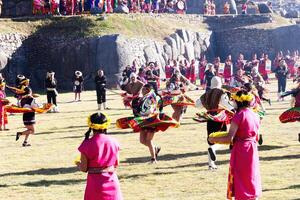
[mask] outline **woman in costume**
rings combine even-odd
[[[0,131],[5,130],[5,131],[8,130],[6,126],[8,123],[7,117],[7,113],[5,107],[9,102],[6,98],[5,87],[5,82],[3,78],[2,80],[2,75],[1,73],[0,84]]]
[[[265,81],[264,81],[262,76],[259,73],[257,68],[253,68],[251,73],[254,86],[255,86],[258,91],[258,92],[260,99],[261,99],[269,103],[269,105],[271,105],[271,101],[269,97],[268,99],[265,94],[266,94],[265,83]]]
[[[214,76],[211,81],[211,89],[201,96],[196,102],[196,107],[200,108],[204,107],[207,111],[205,116],[209,116],[209,119],[205,121],[207,121],[207,137],[214,132],[223,131],[227,131],[227,125],[230,121],[230,114],[234,108],[231,101],[229,100],[229,96],[222,88],[222,82],[220,77]],[[217,167],[215,163],[216,159],[216,150],[220,147],[208,141],[209,148],[208,149],[208,165],[210,170],[217,169]]]
[[[35,101],[35,100],[32,95],[32,91],[30,87],[29,86],[29,82],[30,80],[26,78],[25,78],[19,83],[23,86],[22,87],[19,91],[18,94],[20,97],[20,107],[25,108],[38,108],[39,106]],[[28,139],[30,134],[34,134],[35,130],[35,128],[34,126],[36,122],[35,119],[35,112],[33,109],[32,112],[29,112],[23,113],[23,122],[27,130],[26,130],[22,132],[17,132],[16,135],[16,141],[19,140],[20,136],[22,135],[26,136],[25,137],[24,141],[22,145],[23,147],[32,146],[28,143]]]
[[[132,105],[134,117],[128,117],[122,118],[117,120],[117,127],[124,129],[128,128],[132,128],[134,132],[140,132],[140,143],[148,147],[151,157],[150,163],[156,163],[158,154],[160,150],[160,147],[154,145],[153,140],[155,133],[159,131],[164,131],[171,127],[178,127],[179,123],[174,120],[170,117],[162,113],[161,114],[162,108],[162,103],[158,95],[157,96],[152,87],[152,86],[153,85],[145,84],[142,90],[143,97],[140,97],[133,100]],[[159,107],[160,113],[156,112]]]
[[[101,108],[103,105],[103,109],[107,109],[106,104],[106,78],[104,74],[103,70],[98,70],[97,75],[95,78],[96,89],[97,99],[98,106],[98,110],[101,110]]]
[[[54,106],[52,111],[56,113],[59,112],[57,106],[57,102],[56,98],[58,94],[58,93],[56,89],[57,85],[57,81],[55,77],[54,78],[55,72],[51,71],[46,73],[48,74],[47,75],[45,80],[45,84],[47,96],[47,103],[55,105]]]
[[[250,104],[254,97],[246,91],[242,90],[232,96],[237,106],[237,113],[232,117],[230,128],[227,136],[208,138],[209,142],[214,143],[232,143],[233,145],[231,152],[228,182],[227,199],[233,199],[231,198],[250,200],[258,199],[262,193],[261,183],[257,142],[258,131],[260,126],[260,121],[258,116],[250,108]]]
[[[279,118],[282,123],[294,122],[296,121],[300,122],[300,78],[299,80],[298,78],[296,87],[290,91],[283,93],[281,97],[286,97],[284,96],[292,95],[291,102],[291,108],[281,114]],[[299,135],[299,143],[300,141],[300,133]]]
[[[84,78],[83,80],[82,72],[78,71],[75,71],[75,75],[73,79],[73,81],[74,87],[73,85],[73,90],[75,94],[75,100],[73,101],[77,101],[77,97],[78,97],[78,101],[81,101],[80,96],[81,93],[83,88],[83,84]]]
[[[145,84],[141,81],[137,79],[137,75],[135,73],[131,73],[130,76],[130,78],[124,78],[122,82],[121,80],[120,86],[123,91],[125,91],[126,92],[120,95],[123,97],[123,103],[125,107],[125,108],[130,107],[131,107],[132,100],[140,95],[142,88],[144,85]]]
[[[186,92],[187,88],[190,83],[183,75],[181,75],[179,71],[176,71],[172,76],[168,82],[167,85],[167,92],[162,94],[163,98],[162,99],[164,106],[171,105],[174,111],[172,117],[174,119],[179,122],[181,121],[183,115],[186,111],[188,105],[194,105],[194,101],[188,97],[184,94]]]
[[[106,200],[123,200],[122,196],[119,181],[117,176],[116,169],[119,164],[119,152],[120,148],[118,142],[113,138],[107,135],[107,130],[109,125],[111,121],[105,114],[101,113],[94,113],[88,117],[88,125],[89,129],[85,135],[85,139],[79,147],[78,149],[81,154],[80,161],[74,161],[80,170],[87,173],[87,182],[84,196],[84,200],[93,200],[97,199]],[[90,138],[90,133],[93,132],[93,136]]]

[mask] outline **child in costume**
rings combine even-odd
[[[234,108],[231,101],[230,102],[229,97],[227,93],[222,89],[221,90],[222,84],[221,77],[215,76],[211,79],[211,89],[202,95],[196,102],[196,107],[200,108],[203,107],[207,110],[207,114],[211,115],[213,118],[213,116],[217,116],[221,113],[219,112],[227,111],[231,112]],[[227,123],[229,122],[228,117],[225,117],[224,120],[213,119],[211,120],[207,120],[207,134],[208,136],[214,132],[225,131],[227,130]],[[208,152],[208,166],[210,170],[218,169],[215,163],[216,159],[216,151],[219,147],[219,145],[214,144],[207,140],[209,145]]]
[[[93,200],[97,199],[106,200],[123,200],[122,196],[119,181],[117,176],[116,169],[119,164],[119,152],[120,148],[118,142],[113,138],[107,135],[107,130],[110,124],[111,120],[105,114],[101,113],[94,113],[88,117],[88,125],[89,129],[85,135],[85,139],[79,147],[78,149],[81,154],[80,161],[76,161],[76,164],[81,171],[87,173],[87,180],[85,192],[84,196],[84,200]],[[90,138],[91,131],[93,132],[93,136]]]
[[[221,137],[211,137],[208,139],[210,143],[233,143],[233,147],[231,151],[229,172],[228,181],[227,199],[245,199],[250,200],[258,199],[262,193],[261,183],[257,142],[258,131],[260,126],[260,121],[258,116],[250,108],[250,102],[254,99],[253,95],[244,90],[241,90],[232,96],[237,106],[237,112],[232,119],[228,135]]]
[[[78,71],[75,71],[75,75],[73,81],[74,87],[73,85],[73,90],[75,94],[75,100],[73,101],[77,101],[77,97],[79,102],[80,100],[81,102],[80,95],[81,93],[83,88],[83,84],[84,78],[83,80],[82,72]]]
[[[32,91],[30,87],[29,86],[29,82],[30,80],[26,78],[25,78],[19,83],[23,86],[22,87],[19,92],[18,90],[18,94],[20,97],[20,107],[25,108],[38,108],[39,106],[35,101],[35,100],[32,95]],[[19,140],[20,136],[22,135],[26,136],[25,137],[24,141],[22,145],[23,147],[32,146],[28,143],[28,139],[30,134],[34,134],[35,130],[35,128],[34,126],[36,122],[35,119],[35,111],[33,110],[34,111],[30,112],[23,113],[23,122],[27,130],[26,130],[22,132],[17,132],[16,135],[16,141]]]

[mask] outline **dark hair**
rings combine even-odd
[[[250,107],[251,102],[250,101],[246,101],[240,102],[241,101],[236,101],[236,103],[239,111],[241,108]],[[248,95],[249,93],[245,90],[243,89],[239,91],[235,94],[240,97],[240,96],[244,95]]]
[[[107,119],[105,115],[101,113],[95,113],[91,115],[90,118],[91,123],[96,124],[102,124],[108,121],[107,120]],[[90,127],[87,132],[85,134],[85,140],[89,139],[90,134],[92,130]],[[102,130],[96,130],[100,133],[102,133],[106,134],[106,129]]]
[[[153,89],[153,86],[150,84],[146,84],[142,87],[152,90],[150,89]]]
[[[249,92],[253,89],[253,85],[250,83],[245,83],[243,87],[243,89],[247,91],[248,92]]]

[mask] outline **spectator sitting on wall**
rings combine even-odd
[[[174,5],[172,0],[168,0],[167,3],[166,7],[165,8],[164,12],[169,13],[175,13]]]
[[[226,1],[224,5],[224,10],[223,8],[224,14],[230,14],[230,4]]]

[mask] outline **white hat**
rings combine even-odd
[[[82,76],[82,72],[80,71],[75,71],[75,75],[78,76]]]
[[[130,74],[130,79],[134,77],[137,78],[137,74],[133,72]]]
[[[222,81],[220,77],[216,76],[214,76],[211,80],[211,89],[216,88],[221,88],[222,86]]]

